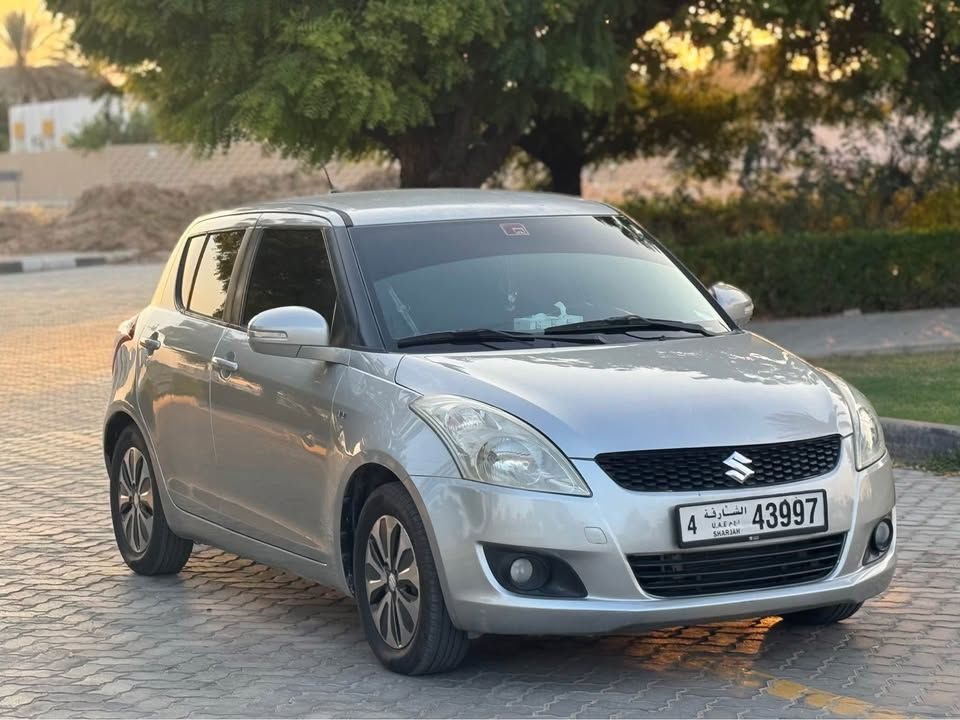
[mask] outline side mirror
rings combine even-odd
[[[754,309],[754,304],[750,296],[742,290],[732,285],[720,282],[713,285],[709,288],[710,292],[731,318],[740,326],[746,325],[751,320]]]
[[[248,325],[247,334],[252,349],[257,352],[270,355],[289,357],[297,357],[303,347],[325,347],[329,345],[329,325],[321,314],[309,308],[297,306],[285,306],[264,311],[252,318]]]

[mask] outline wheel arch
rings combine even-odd
[[[130,426],[140,428],[130,412],[124,409],[116,409],[108,418],[105,422],[102,441],[102,445],[105,463],[109,472],[113,456],[116,446],[121,434]]]
[[[374,461],[368,461],[356,468],[351,474],[346,484],[340,507],[339,528],[340,561],[346,587],[351,593],[355,592],[353,573],[353,556],[356,525],[365,502],[376,489],[386,484],[399,483],[410,492],[409,484],[404,483],[396,473],[385,465]]]
[[[186,515],[180,510],[167,490],[166,481],[161,460],[158,456],[151,436],[136,408],[124,400],[117,400],[108,405],[102,438],[102,446],[108,479],[111,475],[113,454],[120,437],[127,428],[132,427],[136,428],[147,447],[156,483],[166,520],[175,533],[185,537],[189,534],[184,524]]]
[[[340,564],[342,589],[354,594],[353,558],[355,526],[364,503],[375,490],[386,483],[400,483],[413,500],[424,526],[437,569],[440,575],[440,583],[449,606],[449,590],[432,521],[418,489],[401,465],[388,455],[377,453],[367,457],[351,471],[346,482],[339,506],[338,529],[337,537],[338,551],[335,555]]]

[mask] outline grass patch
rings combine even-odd
[[[938,456],[920,464],[919,468],[933,472],[943,474],[960,474],[960,452]]]
[[[960,425],[960,352],[938,352],[934,353],[824,358],[820,364],[853,384],[869,398],[881,416],[905,419]]]

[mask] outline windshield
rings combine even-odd
[[[480,329],[539,334],[561,326],[627,317],[695,324],[714,334],[730,330],[706,297],[637,225],[625,217],[572,216],[481,220],[358,227],[350,228],[359,261],[384,336],[391,341],[434,333]]]

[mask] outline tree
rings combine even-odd
[[[87,87],[90,83],[82,71],[64,62],[63,50],[61,41],[63,29],[58,18],[46,22],[28,16],[25,12],[12,11],[5,16],[0,27],[0,43],[13,57],[13,64],[6,68],[0,68],[0,92],[9,104],[47,100],[74,94],[79,89]],[[41,61],[46,64],[35,64]]]
[[[114,63],[129,72],[131,89],[151,102],[165,135],[210,149],[244,138],[258,141],[314,162],[324,162],[335,154],[348,156],[381,150],[400,161],[403,186],[480,185],[531,130],[581,115],[613,113],[629,92],[628,73],[636,37],[654,23],[686,10],[677,0],[530,0],[526,2],[434,0],[333,0],[324,3],[260,2],[153,3],[146,0],[52,0],[52,5],[76,20],[75,39],[85,54]]]
[[[756,132],[752,105],[749,98],[720,85],[711,74],[687,75],[632,81],[629,91],[611,111],[592,112],[577,106],[536,119],[517,144],[531,157],[542,163],[549,173],[550,180],[546,187],[557,192],[580,195],[583,168],[607,161],[627,160],[639,156],[670,156],[685,174],[701,179],[723,177]]]
[[[153,116],[147,108],[137,107],[128,113],[115,113],[108,103],[95,118],[84,125],[68,139],[68,146],[75,149],[92,151],[101,149],[108,145],[142,143],[154,142],[157,138]]]
[[[717,48],[753,74],[755,82],[750,92],[757,116],[762,118],[769,138],[760,137],[750,151],[753,160],[762,164],[764,151],[782,154],[800,148],[808,155],[814,143],[809,129],[817,123],[868,128],[879,125],[903,127],[899,152],[911,155],[921,152],[926,169],[958,164],[956,143],[945,142],[957,128],[955,119],[960,111],[960,9],[953,0],[867,0],[839,3],[829,0],[766,0],[702,0],[681,25],[699,41]],[[730,42],[730,37],[743,37],[745,27],[764,31],[775,40],[758,52],[749,42]],[[901,173],[897,167],[888,169],[893,176]]]
[[[592,107],[556,96],[540,103],[528,129],[518,144],[530,157],[542,163],[549,173],[548,189],[580,195],[583,168],[603,162],[625,160],[641,155],[671,155],[681,167],[700,177],[726,174],[731,157],[746,138],[744,119],[749,115],[750,103],[718,81],[711,55],[692,59],[704,61],[696,73],[674,58],[657,38],[671,26],[683,28],[690,11],[690,2],[638,2],[621,18],[614,32],[617,51],[622,53],[624,77],[612,103]]]

